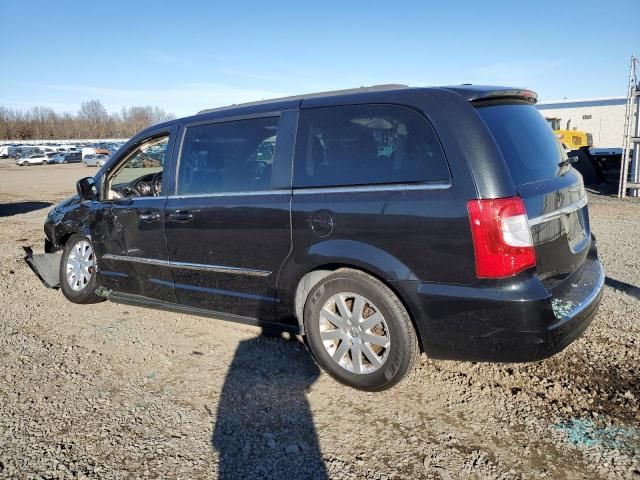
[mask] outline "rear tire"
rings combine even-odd
[[[49,163],[45,160],[44,159],[41,163],[43,166],[48,164]]]
[[[326,277],[309,292],[304,309],[304,325],[307,344],[318,365],[339,382],[357,389],[368,391],[380,391],[388,389],[400,382],[412,370],[420,354],[417,337],[408,313],[399,299],[388,287],[375,278],[362,272],[348,269],[341,269]]]
[[[97,286],[95,257],[90,239],[84,235],[74,234],[67,241],[64,248],[60,265],[60,279],[61,289],[65,297],[71,302],[81,304],[88,304],[97,303],[105,300],[95,293]]]

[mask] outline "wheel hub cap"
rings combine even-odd
[[[347,292],[334,295],[328,299],[321,310],[319,318],[320,335],[325,348],[333,360],[343,368],[353,373],[360,374],[367,374],[375,372],[382,367],[388,356],[390,344],[389,330],[385,319],[376,306],[364,296]]]
[[[90,281],[95,268],[95,261],[93,251],[89,242],[85,240],[81,240],[73,246],[67,259],[66,268],[66,277],[67,283],[72,290],[77,291],[81,291],[87,286]]]

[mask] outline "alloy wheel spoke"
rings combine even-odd
[[[371,328],[384,321],[383,317],[379,312],[375,312],[375,313],[368,317],[362,322],[360,326],[362,327],[363,331],[369,330]]]
[[[354,342],[351,348],[352,361],[353,369],[354,373],[358,373],[358,374],[362,373],[363,364],[362,363],[362,358],[361,343]]]
[[[369,345],[365,344],[363,344],[362,352],[369,361],[374,367],[379,368],[382,364],[377,354],[373,351]]]
[[[345,319],[330,311],[326,308],[323,308],[320,313],[320,318],[325,320],[329,322],[335,326],[339,328],[347,328],[346,319]]]
[[[361,321],[365,303],[364,297],[357,295],[354,299],[353,303],[352,316],[352,321],[355,325],[359,325]]]
[[[350,320],[352,315],[347,306],[346,303],[344,296],[340,294],[336,296],[336,305],[339,312],[343,319],[348,320],[349,318]]]
[[[343,339],[345,336],[344,332],[340,329],[334,329],[336,330],[332,330],[322,331],[320,334],[323,341],[330,341],[334,340]]]
[[[363,342],[381,346],[382,347],[387,348],[389,345],[389,341],[388,337],[372,334],[366,332],[362,332],[360,336]]]
[[[333,360],[339,363],[342,358],[346,353],[349,349],[350,346],[350,342],[344,339],[343,339],[338,347],[332,356]]]

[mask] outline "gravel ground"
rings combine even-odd
[[[391,391],[373,394],[354,391],[336,383],[314,365],[302,344],[295,339],[266,338],[256,329],[202,318],[104,303],[92,307],[67,303],[60,292],[44,288],[22,260],[22,245],[42,249],[42,223],[51,202],[59,201],[73,190],[74,180],[92,171],[76,165],[20,168],[4,163],[0,171],[0,478],[326,478],[419,479],[640,478],[640,202],[597,196],[590,197],[591,220],[607,275],[605,298],[595,320],[585,335],[556,357],[534,364],[485,364],[433,361],[423,357],[415,375]]]

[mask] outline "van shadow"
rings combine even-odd
[[[48,207],[53,204],[49,202],[36,201],[32,202],[16,202],[12,203],[0,204],[0,217],[4,217],[27,213],[33,211],[41,209]]]
[[[634,285],[621,281],[612,278],[607,276],[605,279],[605,284],[608,286],[621,291],[634,298],[640,300],[640,288]]]
[[[318,377],[320,372],[301,343],[296,340],[284,341],[266,337],[274,335],[263,331],[261,336],[240,342],[226,377],[217,411],[215,427],[211,442],[213,447],[219,453],[219,479],[259,478],[295,478],[324,479],[328,477],[321,453],[310,408],[305,393]]]

